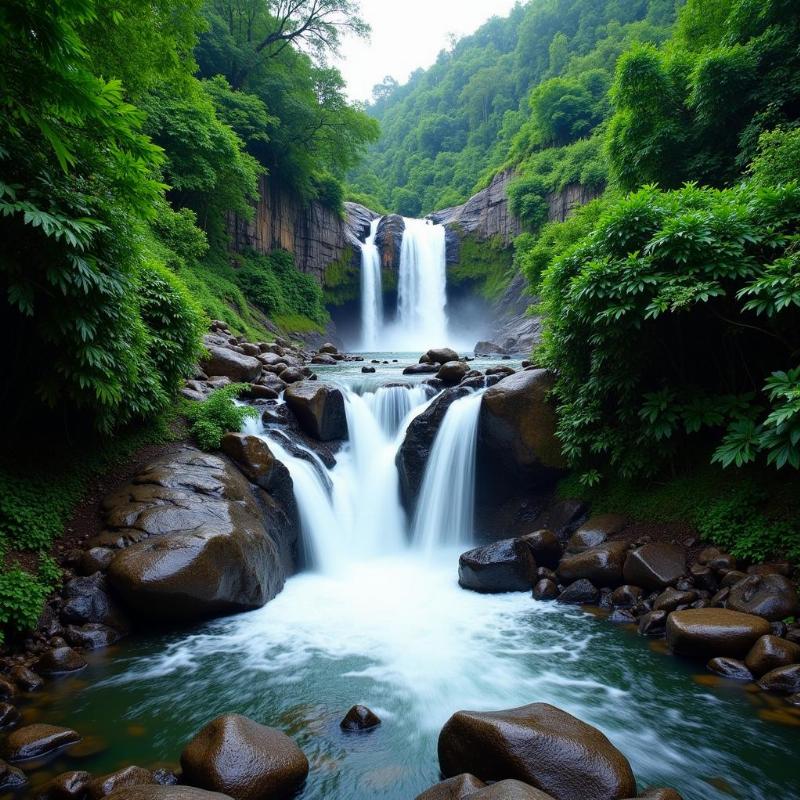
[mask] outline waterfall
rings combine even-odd
[[[447,343],[446,292],[446,257],[445,230],[442,225],[435,225],[426,220],[406,219],[401,248],[398,287],[398,324],[406,346],[423,349]]]
[[[412,537],[415,546],[427,551],[441,547],[471,544],[473,533],[475,466],[478,420],[483,391],[456,400],[449,407],[436,437],[426,468],[413,522]]]
[[[366,394],[364,398],[385,434],[392,437],[397,435],[409,413],[428,399],[428,390],[425,386],[419,385],[410,387],[397,385],[378,388],[374,393]]]
[[[362,350],[367,351],[375,351],[379,345],[379,337],[383,327],[383,307],[381,265],[380,254],[375,243],[375,237],[381,217],[371,221],[369,236],[363,244],[361,250],[361,295],[362,317]]]

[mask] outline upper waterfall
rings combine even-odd
[[[399,258],[396,314],[391,322],[384,322],[380,254],[375,239],[382,218],[372,221],[369,235],[361,247],[361,348],[365,351],[422,349],[449,344],[448,334],[446,278],[446,248],[445,227],[425,219],[405,218]]]

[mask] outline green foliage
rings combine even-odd
[[[472,285],[474,291],[490,301],[500,297],[513,277],[511,248],[498,236],[486,242],[479,242],[470,236],[462,238],[460,247],[458,264],[449,270],[448,281],[454,285],[468,283]]]
[[[16,565],[10,569],[0,572],[0,643],[5,629],[22,633],[35,627],[43,609],[45,601],[54,587]]]
[[[688,437],[699,437],[716,449],[715,458],[724,464],[746,464],[759,458],[778,467],[800,464],[797,350],[800,313],[796,241],[800,211],[800,185],[791,184],[777,189],[756,189],[746,185],[727,191],[702,190],[692,186],[666,194],[649,187],[607,208],[594,230],[557,258],[545,273],[541,291],[548,320],[541,360],[558,371],[555,393],[559,409],[559,435],[569,460],[583,469],[587,482],[594,482],[605,468],[622,475],[652,474],[666,463]]]
[[[790,125],[797,119],[800,106],[800,84],[795,80],[800,64],[800,26],[796,6],[789,0],[769,0],[756,4],[749,0],[688,0],[681,13],[676,37],[666,48],[640,47],[626,54],[618,64],[612,95],[615,112],[610,126],[609,153],[614,172],[626,190],[650,183],[673,189],[689,179],[718,186],[733,184],[756,155],[761,135],[781,125]]]
[[[758,153],[749,170],[756,182],[765,186],[782,184],[794,181],[800,180],[800,126],[786,129],[780,128],[762,134],[759,141]]]
[[[352,248],[348,246],[338,260],[330,263],[326,266],[323,283],[324,289],[324,299],[325,305],[341,305],[356,300],[360,297],[360,269],[354,261],[354,254]]]
[[[190,431],[200,447],[209,451],[219,449],[221,440],[226,432],[239,432],[246,419],[258,417],[257,410],[249,406],[236,406],[234,401],[246,386],[245,384],[231,384],[213,392],[205,401],[192,403],[188,406],[186,416],[191,422]]]
[[[381,122],[382,136],[363,163],[350,175],[353,189],[377,198],[382,205],[400,213],[415,215],[459,204],[485,185],[500,168],[511,167],[526,172],[525,162],[534,155],[590,138],[609,113],[607,94],[617,57],[633,42],[663,43],[676,14],[673,0],[635,0],[629,3],[602,3],[589,0],[554,0],[519,4],[504,18],[494,17],[473,34],[463,38],[441,54],[432,68],[415,72],[403,87],[388,79],[377,86],[369,112]],[[603,185],[606,172],[604,155],[598,149],[600,167],[592,171],[594,185]],[[535,167],[529,172],[542,175]]]
[[[328,318],[323,303],[323,293],[318,283],[310,276],[302,273],[296,268],[292,255],[286,251],[278,250],[266,256],[251,252],[243,254],[239,260],[240,264],[235,273],[236,281],[248,298],[270,316],[293,315],[304,316],[318,324],[324,324]]]

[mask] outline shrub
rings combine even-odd
[[[239,432],[246,418],[255,418],[259,413],[252,407],[235,405],[234,401],[245,386],[244,384],[231,384],[213,392],[205,401],[194,403],[188,407],[187,416],[191,421],[190,431],[201,448],[209,451],[219,449],[222,437],[228,432]]]
[[[50,584],[39,579],[17,565],[0,573],[0,629],[7,629],[18,632],[30,630],[35,626],[40,616],[46,600],[52,589]],[[4,631],[0,630],[0,642]]]

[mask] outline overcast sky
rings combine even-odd
[[[351,100],[369,100],[372,87],[387,75],[391,75],[401,83],[405,83],[411,72],[420,67],[429,67],[442,49],[447,47],[449,34],[460,36],[471,33],[493,15],[506,15],[513,7],[516,0],[361,0],[362,16],[373,27],[370,42],[353,39],[346,40],[342,49],[342,57],[338,64],[349,87],[348,92]]]

